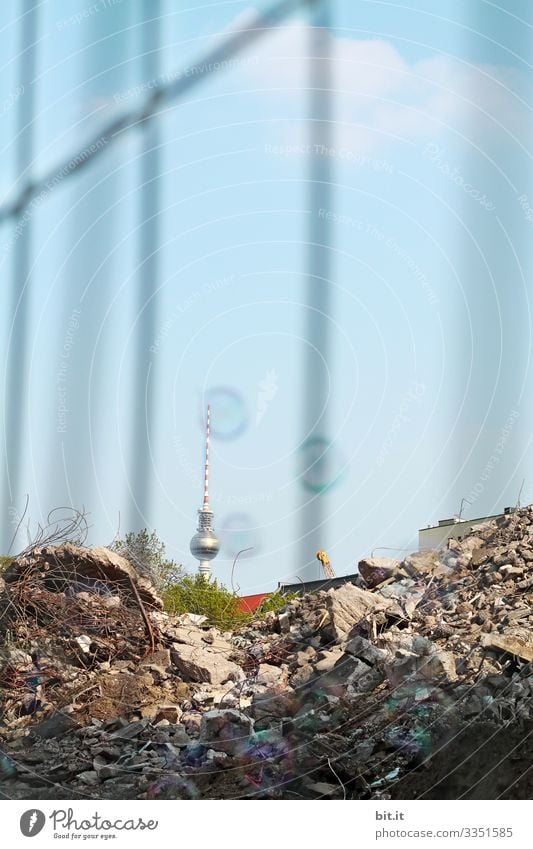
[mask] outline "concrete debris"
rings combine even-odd
[[[113,552],[68,545],[35,549],[11,563],[0,586],[0,796],[19,799],[270,798],[356,799],[449,798],[485,798],[531,798],[527,777],[531,759],[533,678],[532,614],[533,507],[475,527],[475,533],[450,543],[446,550],[416,552],[400,561],[380,557],[362,560],[357,581],[290,600],[284,609],[226,634],[208,626],[204,616],[164,614],[154,588]]]
[[[399,575],[407,577],[407,573],[402,570],[400,561],[386,557],[370,557],[359,561],[358,569],[366,584],[370,588],[377,587],[385,581]]]
[[[249,746],[254,724],[250,717],[233,709],[209,711],[203,715],[201,725],[199,742],[204,746],[216,751],[234,755]]]
[[[221,684],[230,680],[237,681],[244,677],[241,668],[236,664],[226,659],[224,654],[210,649],[206,646],[173,643],[171,655],[172,660],[181,676],[186,680],[197,682],[207,682],[213,684]]]
[[[354,627],[367,620],[369,616],[381,613],[392,607],[392,603],[381,596],[359,588],[348,582],[339,588],[328,591],[326,599],[326,606],[329,613],[331,629],[335,639],[339,641],[347,638],[351,633]]]
[[[510,633],[499,635],[490,633],[481,635],[481,645],[488,649],[507,653],[527,662],[533,662],[533,636],[530,630],[529,633],[522,635],[514,635]],[[528,618],[532,615],[528,612]]]

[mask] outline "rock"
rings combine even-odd
[[[184,625],[189,625],[200,626],[204,624],[207,620],[207,616],[203,615],[188,613],[184,613],[179,616],[179,622]]]
[[[199,741],[202,745],[227,754],[234,755],[245,750],[249,743],[253,730],[253,720],[248,716],[236,710],[230,709],[221,709],[207,712],[202,718]]]
[[[418,655],[412,654],[397,658],[390,663],[384,665],[391,687],[396,687],[407,681],[421,680],[433,682],[445,678],[450,681],[457,681],[457,677],[454,654],[450,652],[438,651],[428,655]]]
[[[431,681],[445,677],[448,681],[456,681],[458,677],[456,670],[455,658],[453,652],[438,651],[429,656],[427,664],[423,669],[424,676]]]
[[[31,729],[31,736],[44,739],[49,739],[59,737],[77,727],[77,723],[69,716],[56,710],[52,715],[43,720]]]
[[[478,566],[488,561],[490,554],[490,549],[483,547],[474,548],[471,553],[471,566]]]
[[[200,733],[202,715],[200,712],[188,711],[182,714],[181,723],[184,727],[188,735],[192,735],[194,736]]]
[[[98,777],[100,781],[104,781],[112,778],[116,778],[120,774],[121,770],[118,766],[110,764],[112,765],[106,765],[101,767],[97,772]]]
[[[334,666],[332,673],[336,680],[354,681],[359,677],[365,674],[369,671],[370,667],[360,659],[344,653]]]
[[[109,740],[130,740],[136,737],[145,730],[148,724],[147,719],[142,719],[119,728],[109,734]]]
[[[140,664],[141,667],[148,666],[149,668],[153,666],[164,669],[169,669],[171,666],[171,661],[170,650],[166,648],[151,652],[143,658]]]
[[[338,588],[329,590],[326,596],[326,605],[329,612],[331,625],[335,638],[340,641],[346,639],[354,627],[371,614],[386,610],[391,608],[391,602],[367,591],[362,590],[350,583],[347,583]]]
[[[329,672],[341,658],[345,652],[340,648],[335,648],[330,651],[322,651],[317,654],[317,660],[314,664],[314,668],[317,673],[321,674]]]
[[[116,590],[120,590],[129,604],[138,607],[137,597],[132,585],[143,603],[149,608],[162,609],[163,603],[156,593],[150,581],[139,574],[130,562],[115,552],[103,547],[89,549],[69,543],[65,543],[59,546],[45,546],[33,549],[26,555],[13,561],[4,573],[5,581],[8,586],[28,577],[32,570],[42,570],[47,566],[51,566],[63,575],[65,589],[82,591],[88,589],[109,596],[113,595],[105,584],[112,584],[116,595]]]
[[[83,782],[84,784],[93,785],[97,784],[100,780],[96,771],[84,771],[77,774],[77,779]]]
[[[305,651],[298,651],[294,657],[294,664],[300,667],[306,666],[314,655],[316,655],[316,651],[312,647],[308,647]]]
[[[159,723],[166,720],[170,724],[176,724],[180,719],[182,712],[178,705],[171,704],[169,705],[159,705],[154,721],[154,722]]]
[[[405,557],[401,564],[402,568],[409,575],[414,578],[421,576],[430,575],[434,574],[441,565],[438,552],[431,550],[422,550],[410,554]]]
[[[32,656],[19,649],[12,649],[7,652],[6,661],[10,668],[28,672],[33,666]]]
[[[77,637],[76,636],[75,641],[81,650],[81,651],[85,653],[89,653],[92,642],[92,640],[89,636],[85,635],[81,635]]]
[[[278,694],[269,692],[265,693],[254,693],[251,709],[253,715],[255,719],[267,717],[283,718],[294,715],[298,707],[295,701],[287,691],[288,687],[283,694]]]
[[[142,717],[150,720],[153,724],[157,724],[166,719],[170,724],[176,724],[180,719],[182,711],[178,705],[166,705],[157,703],[143,706],[140,711]]]
[[[182,725],[178,725],[171,730],[171,737],[173,745],[179,748],[187,746],[191,743],[191,739],[187,733],[185,727]],[[200,724],[198,724],[198,729],[199,731]]]
[[[397,575],[401,570],[401,566],[400,561],[389,557],[371,557],[360,560],[358,565],[358,569],[368,587],[372,588],[376,587],[384,581]]]
[[[206,753],[206,760],[212,763],[217,766],[221,766],[224,762],[228,760],[228,753],[221,751],[216,751],[213,749],[209,749]]]
[[[102,603],[104,607],[111,608],[115,608],[120,607],[122,602],[119,596],[111,596],[106,598],[102,599]]]
[[[282,633],[288,633],[290,630],[290,619],[288,613],[283,612],[278,615],[277,619],[281,634]]]
[[[267,664],[260,664],[256,678],[256,683],[271,686],[283,685],[287,680],[287,671],[286,667],[279,667]]]
[[[301,688],[315,677],[315,669],[310,664],[299,668],[294,672],[290,678],[290,686],[294,689]]]
[[[387,658],[387,652],[374,646],[370,641],[360,636],[356,636],[347,643],[345,647],[346,653],[350,654],[362,660],[371,665],[373,665]]]
[[[505,652],[518,657],[527,662],[533,662],[533,638],[530,633],[528,636],[522,636],[490,633],[481,635],[480,642],[483,647],[492,650]]]
[[[202,683],[221,684],[230,680],[236,682],[243,679],[243,673],[238,665],[230,661],[221,653],[209,650],[206,646],[173,643],[171,655],[174,664],[186,680]]]
[[[365,665],[365,669],[359,667],[347,678],[347,695],[350,696],[356,694],[369,693],[374,691],[385,679],[385,674],[376,669],[370,668]]]

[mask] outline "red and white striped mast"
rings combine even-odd
[[[205,461],[204,484],[203,510],[209,510],[209,495],[208,491],[209,487],[209,454],[210,432],[210,403],[207,406],[206,430],[205,453]]]
[[[210,434],[210,405],[208,404],[207,409],[205,451],[204,484],[203,505],[198,511],[198,523],[197,530],[190,543],[190,550],[194,557],[199,560],[199,571],[207,580],[210,576],[211,572],[210,562],[218,553],[220,546],[214,527],[214,515],[209,505],[209,456]]]

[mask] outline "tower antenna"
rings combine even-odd
[[[210,404],[207,408],[206,429],[204,479],[204,490],[202,507],[198,511],[198,521],[197,530],[190,542],[190,549],[192,554],[199,562],[199,571],[207,580],[211,572],[210,562],[219,553],[220,545],[214,529],[214,515],[209,505],[209,454],[210,432]]]
[[[203,504],[203,509],[209,510],[209,454],[210,432],[210,403],[207,407],[206,430],[205,453],[204,491]]]

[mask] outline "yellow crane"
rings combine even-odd
[[[321,564],[325,578],[329,579],[335,577],[335,573],[331,566],[329,559],[325,551],[321,550],[316,552],[316,557]]]

